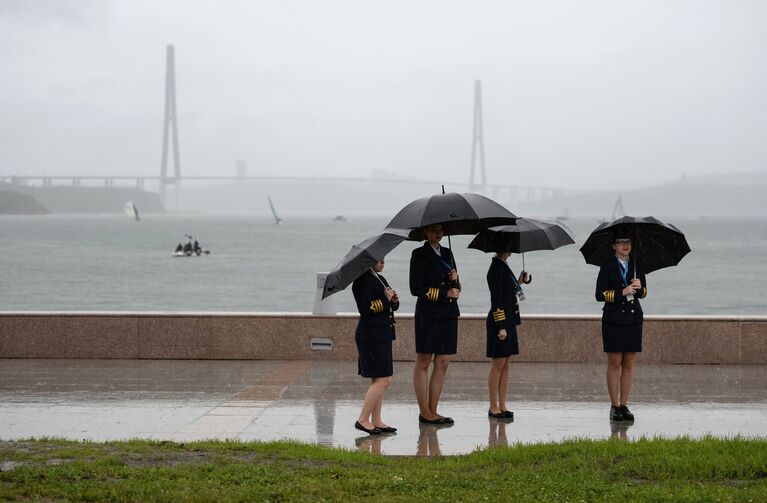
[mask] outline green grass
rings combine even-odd
[[[557,444],[521,445],[480,450],[468,455],[437,458],[385,457],[290,442],[198,442],[185,444],[143,441],[95,443],[48,439],[0,443],[0,499],[28,501],[82,500],[91,501],[279,501],[291,500],[377,501],[767,501],[767,440],[705,438],[700,440],[683,439],[644,439],[633,442],[576,440]]]

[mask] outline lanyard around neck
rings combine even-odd
[[[629,263],[627,260],[626,267],[624,270],[623,264],[619,259],[615,259],[618,260],[619,270],[622,278],[624,282],[624,284],[628,285],[627,277],[629,265]]]

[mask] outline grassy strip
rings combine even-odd
[[[218,501],[351,500],[400,501],[510,500],[523,501],[656,501],[767,501],[767,440],[713,439],[641,440],[635,442],[578,440],[555,444],[522,445],[481,450],[468,455],[433,459],[408,457],[392,458],[289,442],[200,442],[185,444],[143,441],[97,443],[48,440],[0,442],[0,500]]]

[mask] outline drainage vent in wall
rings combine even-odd
[[[333,349],[333,343],[332,339],[326,338],[312,338],[310,344],[310,350],[317,350],[328,351]]]

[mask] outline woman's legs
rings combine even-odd
[[[376,379],[375,381],[380,383],[383,388],[383,390],[380,395],[373,407],[371,420],[372,419],[373,426],[385,428],[389,426],[383,422],[381,418],[381,413],[383,400],[385,391],[391,383],[392,377],[390,376]]]
[[[507,357],[500,375],[499,386],[498,401],[499,409],[504,412],[508,411],[506,403],[506,398],[508,393],[509,381],[509,375],[510,357]]]
[[[489,404],[490,412],[497,413],[502,410],[501,403],[505,404],[505,394],[501,393],[504,368],[506,368],[506,376],[508,379],[508,357],[503,358],[492,358],[488,378]]]
[[[447,370],[450,360],[450,355],[435,355],[434,360],[434,364],[431,377],[429,381],[428,392],[428,405],[431,414],[441,417],[437,412],[438,405],[445,379]]]
[[[624,353],[616,352],[608,352],[607,355],[608,360],[607,365],[606,376],[608,391],[612,405],[616,407],[620,405],[619,394],[619,385],[621,381],[621,366],[622,358]]]
[[[376,406],[378,403],[378,419],[380,419],[380,403],[383,399],[383,394],[391,381],[391,377],[386,377],[384,378],[372,378],[371,383],[365,396],[362,409],[359,416],[358,422],[366,428],[371,429],[376,425],[370,420],[374,412]]]
[[[627,352],[622,353],[620,382],[619,405],[625,405],[628,403],[629,395],[631,388],[633,377],[634,364],[637,352]]]
[[[429,385],[428,372],[432,357],[432,353],[416,353],[413,375],[413,383],[420,415],[429,420],[437,419],[438,416],[431,411],[429,407]]]

